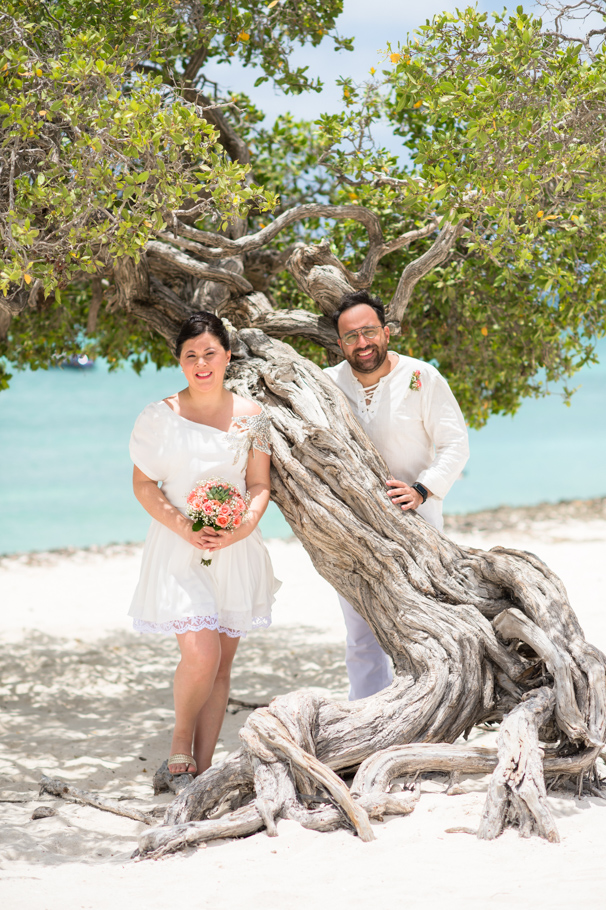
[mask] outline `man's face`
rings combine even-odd
[[[359,304],[348,309],[340,316],[338,322],[339,344],[345,358],[355,371],[363,373],[372,373],[381,367],[387,356],[389,336],[389,327],[383,328],[375,311],[369,306],[365,304]],[[359,332],[366,328],[378,330],[374,338],[369,339]],[[349,338],[349,333],[358,332],[357,339]]]

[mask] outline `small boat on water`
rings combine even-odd
[[[95,361],[86,354],[82,353],[72,355],[61,363],[61,368],[82,369],[89,369],[95,366],[94,365]]]

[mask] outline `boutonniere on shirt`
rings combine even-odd
[[[419,390],[423,387],[420,378],[420,370],[417,369],[412,373],[409,386],[410,390]]]

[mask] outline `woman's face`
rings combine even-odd
[[[231,357],[231,352],[225,350],[217,338],[208,331],[202,334],[187,340],[183,345],[179,359],[180,364],[191,390],[204,392],[213,390],[222,386],[226,369]]]

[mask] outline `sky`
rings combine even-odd
[[[344,10],[337,22],[337,29],[342,36],[354,38],[354,51],[334,51],[327,40],[316,48],[306,47],[295,51],[292,56],[293,65],[308,65],[310,75],[319,76],[325,84],[321,95],[311,92],[296,97],[286,96],[267,82],[254,89],[254,80],[260,71],[248,70],[235,64],[205,67],[205,75],[218,82],[221,89],[243,90],[249,93],[255,104],[266,113],[266,125],[274,120],[279,114],[290,111],[296,119],[315,119],[320,112],[333,113],[341,108],[342,92],[334,85],[337,77],[352,77],[354,81],[361,82],[368,78],[371,66],[377,69],[383,66],[381,52],[390,43],[394,46],[436,13],[464,8],[469,4],[452,0],[425,0],[421,3],[404,0],[344,0]],[[492,0],[479,0],[478,7],[481,11],[502,10],[506,4]],[[517,4],[509,3],[512,8]]]
[[[335,84],[337,77],[350,77],[359,83],[368,78],[371,66],[379,70],[384,67],[382,53],[389,41],[394,46],[435,14],[444,11],[454,11],[475,5],[467,0],[424,0],[420,3],[409,0],[344,0],[342,13],[337,22],[337,29],[342,36],[354,38],[354,51],[334,51],[328,39],[316,48],[308,47],[296,49],[292,56],[293,65],[308,65],[310,75],[320,77],[324,83],[323,93],[308,92],[296,97],[285,95],[267,82],[255,89],[254,81],[261,71],[244,68],[238,64],[205,66],[206,76],[216,82],[221,90],[245,91],[266,115],[264,125],[269,126],[280,114],[290,111],[296,119],[314,120],[321,113],[335,113],[342,108],[342,92]],[[516,10],[523,0],[478,0],[476,5],[481,12]],[[402,151],[400,140],[393,137],[389,127],[373,129],[375,141],[399,155]],[[548,15],[532,3],[523,3],[527,11],[535,10],[547,23]],[[567,33],[586,32],[584,25],[580,24],[575,28],[572,23]],[[592,16],[591,25],[600,27],[602,23]]]

